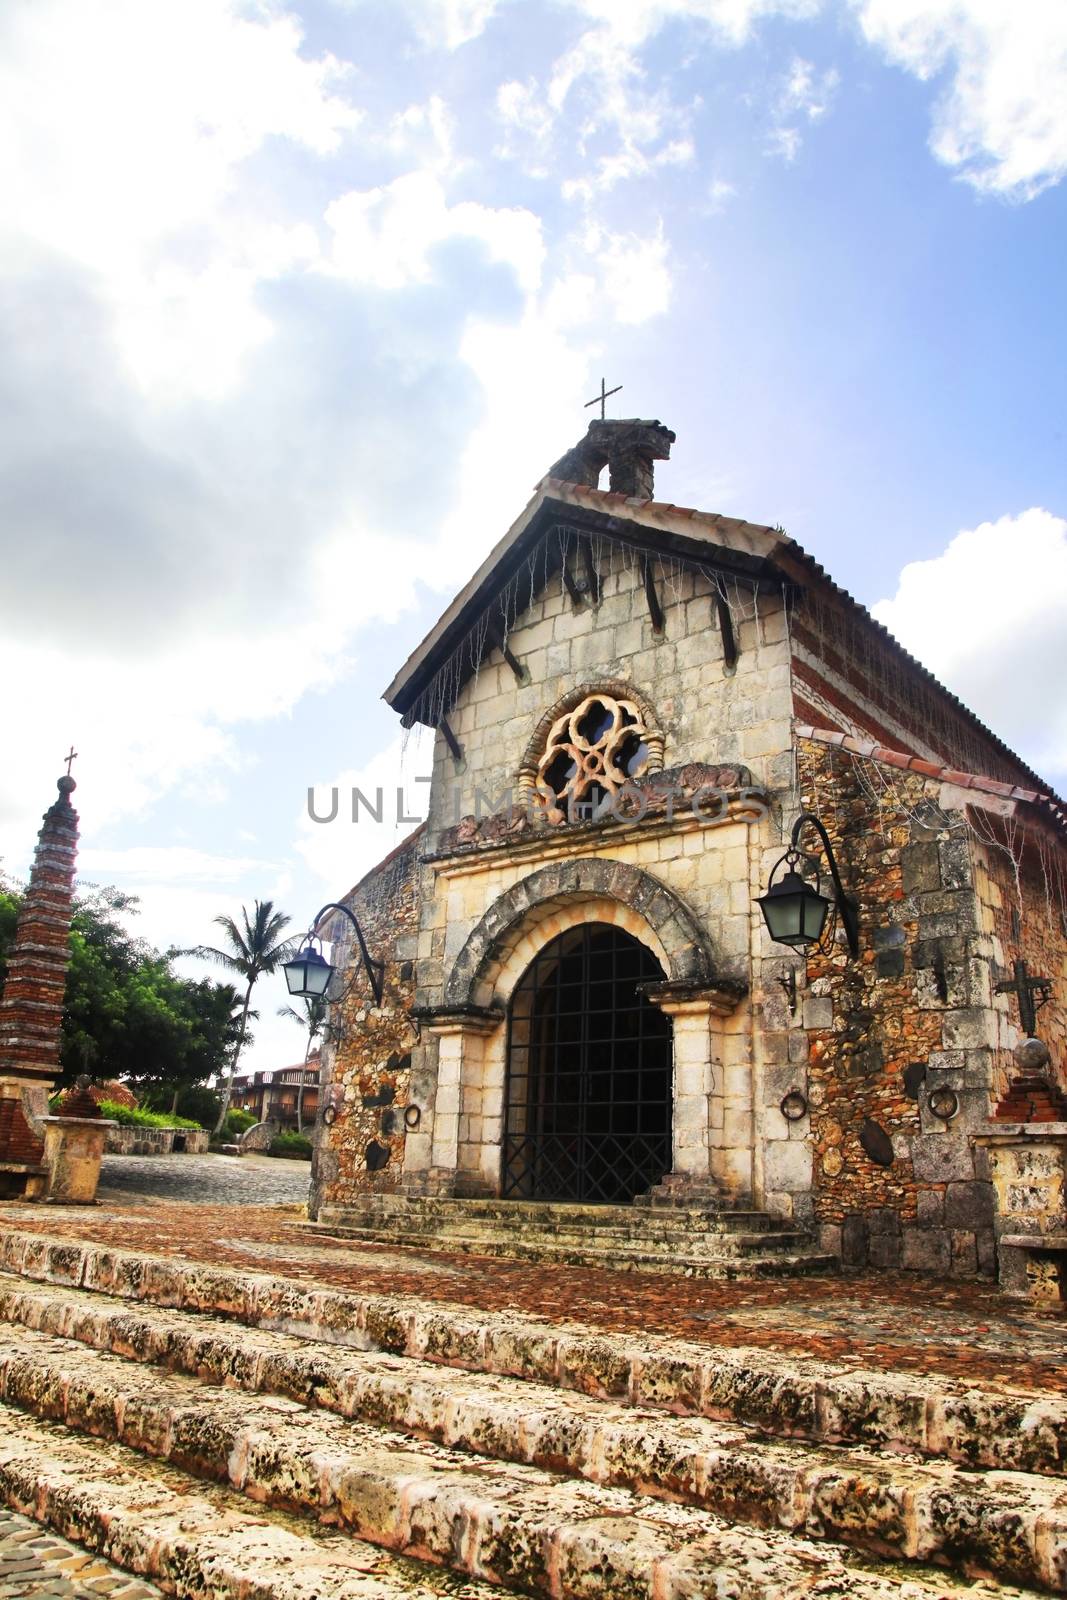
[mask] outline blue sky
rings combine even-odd
[[[0,859],[21,873],[69,740],[77,744],[84,876],[142,894],[141,930],[160,945],[209,939],[213,914],[269,894],[302,926],[322,901],[345,890],[399,835],[395,825],[314,827],[303,814],[308,785],[413,785],[426,757],[401,741],[380,690],[555,459],[581,435],[601,375],[625,385],[616,414],[662,417],[679,439],[657,482],[664,498],[785,526],[1038,769],[1067,788],[1067,425],[1064,420],[1067,7],[985,0],[329,0],[247,4],[218,0],[9,0],[0,15],[0,535],[4,543],[0,630],[8,757],[0,771]],[[266,994],[254,1060],[268,1066],[301,1048]]]

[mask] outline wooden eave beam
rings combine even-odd
[[[731,671],[736,665],[739,653],[734,632],[731,612],[728,603],[721,594],[716,591],[714,598],[720,632],[722,637],[724,661],[727,668]]]
[[[645,594],[653,629],[658,634],[664,631],[664,615],[656,587],[652,558],[646,555],[642,561],[643,579]]]

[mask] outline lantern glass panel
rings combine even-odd
[[[795,948],[803,948],[818,942],[824,928],[829,908],[829,901],[794,871],[788,871],[759,901],[768,930],[773,940]]]
[[[307,946],[294,961],[283,964],[289,992],[297,997],[320,998],[326,993],[334,968],[312,947]]]

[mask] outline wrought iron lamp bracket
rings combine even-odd
[[[819,942],[819,949],[826,949],[833,937],[837,918],[840,918],[851,957],[856,958],[859,954],[859,920],[857,903],[844,889],[830,839],[820,819],[811,812],[801,812],[793,826],[789,847],[772,872],[771,879],[783,863],[795,871],[806,858],[800,848],[799,842],[805,826],[813,828],[821,841],[833,890],[832,900],[834,919]],[[816,879],[821,883],[821,871],[815,858]]]
[[[315,932],[319,924],[328,912],[339,912],[348,919],[354,929],[360,952],[361,960],[370,982],[376,1005],[380,1006],[383,999],[385,963],[374,959],[370,955],[362,929],[354,913],[345,905],[338,903],[327,903],[319,911],[313,920],[307,936],[309,942],[315,938],[321,946],[321,937]]]

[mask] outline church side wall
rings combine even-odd
[[[824,1245],[839,1250],[846,1266],[904,1267],[957,1276],[993,1272],[993,1190],[967,1136],[984,1125],[992,1108],[1000,1021],[992,1005],[994,947],[988,918],[975,890],[976,842],[962,810],[942,809],[943,787],[915,774],[869,768],[814,742],[800,741],[798,755],[803,800],[829,827],[846,885],[859,901],[863,946],[858,960],[846,961],[843,952],[809,957],[803,1017],[808,1037],[811,1120],[815,1151],[815,1212]],[[959,1110],[947,1123],[931,1113],[928,1095],[935,1086],[953,1089]],[[885,1166],[867,1152],[883,1142]],[[910,1090],[905,1075],[911,1068],[921,1080]]]
[[[1037,1012],[1037,1034],[1051,1050],[1051,1068],[1060,1087],[1067,1091],[1067,865],[1062,847],[1049,837],[1035,835],[1017,866],[996,817],[979,820],[985,834],[1003,834],[1005,845],[979,841],[976,845],[977,885],[985,925],[989,933],[999,975],[1010,980],[1014,962],[1024,960],[1031,976],[1051,979],[1052,1000]],[[1018,1004],[1013,994],[992,996],[998,1019],[998,1044],[995,1098],[1000,1100],[1016,1070],[1009,1052],[1021,1035]]]
[[[793,663],[794,709],[799,719],[812,725],[851,733],[958,769],[1033,788],[1033,778],[971,720],[946,692],[940,691],[901,655],[858,610],[814,587],[802,595],[790,623]]]
[[[372,956],[385,961],[383,1004],[376,1008],[357,950],[348,934],[334,945],[334,959],[347,993],[331,1010],[329,1034],[323,1049],[319,1118],[315,1126],[309,1213],[314,1219],[322,1205],[343,1204],[359,1193],[396,1191],[403,1170],[407,1129],[404,1113],[412,1098],[414,1032],[409,1015],[414,992],[418,912],[418,836],[404,843],[347,899],[363,929]],[[332,1107],[333,1122],[322,1120],[326,1107]],[[339,930],[348,927],[337,918],[334,925]]]

